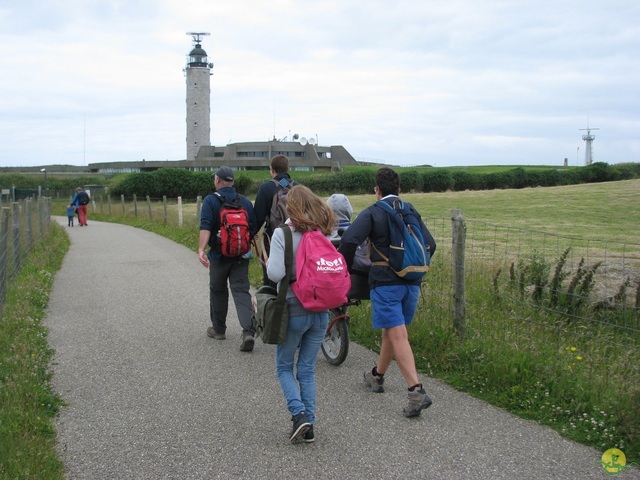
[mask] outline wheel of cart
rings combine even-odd
[[[329,311],[329,322],[321,348],[326,360],[331,364],[336,366],[342,364],[345,360],[348,354],[349,346],[349,318],[348,307],[360,305],[362,300],[369,300],[368,277],[355,274],[351,276],[352,284],[352,288],[348,295],[348,302],[339,307]]]

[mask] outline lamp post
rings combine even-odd
[[[42,168],[40,171],[44,173],[45,183],[45,196],[48,196],[48,190],[47,173],[46,168]]]

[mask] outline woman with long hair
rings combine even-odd
[[[276,346],[276,370],[287,404],[288,409],[292,416],[293,427],[290,437],[291,442],[299,440],[309,443],[315,440],[314,428],[316,408],[316,389],[315,368],[319,350],[328,324],[329,311],[313,312],[305,309],[289,286],[286,296],[289,306],[289,321],[286,341]],[[290,286],[295,280],[295,257],[303,235],[307,231],[318,230],[328,237],[332,234],[336,221],[335,212],[306,186],[298,185],[291,188],[287,196],[287,213],[289,217],[285,223],[292,230],[293,244],[293,263],[290,281]],[[279,228],[273,233],[267,269],[268,277],[279,285],[285,275],[284,246],[284,232]],[[294,366],[296,350],[298,355],[294,373]]]

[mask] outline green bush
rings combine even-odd
[[[443,170],[433,169],[422,174],[422,192],[445,192],[453,189],[455,184],[453,174],[448,170]]]
[[[420,173],[416,170],[407,170],[400,173],[400,183],[402,191],[408,193],[412,191],[416,191],[418,192],[422,191],[423,182]]]
[[[479,181],[479,177],[477,174],[475,175],[465,171],[454,171],[452,174],[454,181],[454,191],[479,190],[480,183]]]

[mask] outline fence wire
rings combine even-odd
[[[638,317],[638,293],[640,286],[640,245],[562,236],[549,233],[506,227],[467,220],[466,259],[465,265],[468,290],[469,306],[492,304],[496,309],[508,307],[515,318],[523,322],[537,323],[558,332],[565,331],[622,346],[638,348],[640,333]]]
[[[7,293],[15,277],[20,273],[24,259],[31,251],[33,247],[39,244],[46,235],[50,227],[51,205],[51,198],[40,197],[36,199],[29,198],[2,205],[2,220],[0,224],[0,313],[4,310]]]

